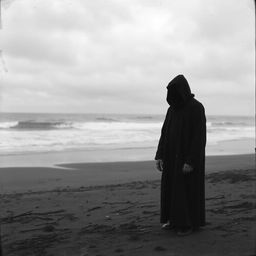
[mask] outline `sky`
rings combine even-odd
[[[2,57],[0,61],[0,111],[5,112],[121,113],[130,113],[165,114],[168,107],[166,100],[166,86],[177,74],[182,74],[186,77],[195,96],[203,104],[208,115],[254,115],[255,87],[255,21],[253,0],[92,0],[3,0],[1,12],[0,48]]]

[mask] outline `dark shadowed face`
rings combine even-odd
[[[175,84],[173,85],[169,88],[168,87],[167,94],[167,101],[169,105],[175,107],[173,108],[177,108],[179,107],[183,104],[183,100],[181,96],[176,88]]]

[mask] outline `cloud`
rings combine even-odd
[[[9,73],[3,73],[2,100],[2,110],[7,111],[32,111],[111,112],[165,112],[166,107],[165,96],[167,83],[177,74],[182,73],[187,77],[193,90],[206,106],[210,113],[222,113],[226,103],[234,108],[226,109],[227,113],[252,113],[251,102],[247,107],[245,101],[252,102],[254,87],[254,41],[252,31],[254,27],[253,10],[251,1],[215,0],[201,0],[181,1],[153,0],[121,1],[115,0],[75,1],[63,0],[49,1],[22,0],[13,2],[3,13],[3,29],[1,33],[1,46]],[[225,98],[217,107],[212,105],[214,96],[216,99]]]

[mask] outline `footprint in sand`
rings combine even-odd
[[[121,248],[118,248],[113,251],[117,253],[123,252],[125,251]]]
[[[132,235],[127,239],[130,241],[136,241],[140,240],[140,237],[137,235]]]
[[[154,249],[154,251],[166,251],[167,249],[161,246],[156,246]]]

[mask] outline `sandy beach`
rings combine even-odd
[[[85,163],[73,163],[52,167],[22,167],[0,168],[1,186],[1,228],[3,249],[4,255],[49,255],[100,256],[121,255],[125,256],[136,255],[243,255],[251,256],[255,254],[256,231],[255,226],[255,179],[256,181],[254,155],[231,155],[229,156],[208,156],[206,162],[206,205],[207,225],[199,231],[187,237],[177,237],[174,232],[161,230],[159,221],[160,173],[156,171],[153,161],[131,162]]]

